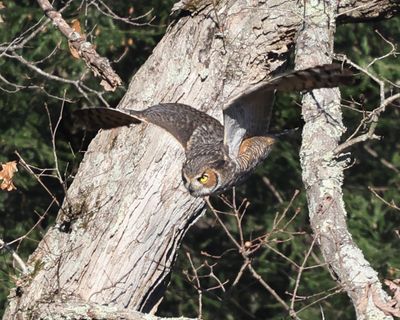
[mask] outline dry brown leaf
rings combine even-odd
[[[372,291],[372,298],[374,303],[379,309],[383,311],[385,315],[391,316],[400,317],[400,309],[396,300],[395,299],[391,299],[387,301],[384,301],[379,295],[376,291],[378,291],[376,289]]]
[[[78,19],[73,19],[71,22],[71,26],[74,31],[80,33],[81,35],[81,27],[80,23]]]
[[[76,32],[77,32],[82,35],[80,22],[79,21],[78,19],[73,19],[71,22],[71,28]],[[69,48],[72,56],[77,59],[80,59],[80,55],[78,50],[73,47],[70,42],[68,42]]]
[[[383,281],[389,288],[392,291],[393,295],[393,300],[397,301],[396,302],[396,306],[400,309],[400,279],[396,279],[392,281],[387,279]]]
[[[100,83],[101,87],[102,85],[103,87],[106,91],[115,91],[116,87],[112,87],[107,81],[103,80]]]
[[[71,54],[74,58],[78,59],[80,58],[79,51],[74,48],[70,43],[68,43]]]
[[[12,179],[14,175],[14,173],[18,171],[17,167],[17,163],[16,161],[13,161],[2,164],[2,169],[0,172],[0,180],[2,180],[0,185],[0,189],[3,190],[9,191],[16,190],[16,188],[12,181]]]

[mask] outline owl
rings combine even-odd
[[[89,108],[76,111],[78,117],[88,130],[109,129],[143,122],[159,126],[171,134],[184,148],[186,158],[183,164],[181,173],[184,185],[191,195],[195,197],[202,197],[223,192],[242,182],[268,155],[277,138],[268,132],[275,91],[299,91],[332,87],[352,82],[353,76],[352,72],[337,64],[328,64],[307,69],[291,72],[257,84],[248,88],[228,101],[223,107],[223,125],[216,119],[188,105],[177,103],[160,103],[141,111],[124,109],[120,110],[109,108]]]

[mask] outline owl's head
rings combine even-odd
[[[207,196],[220,191],[224,181],[223,177],[223,173],[225,164],[225,160],[219,160],[217,161],[211,162],[204,165],[199,165],[198,166],[199,162],[195,163],[192,161],[186,161],[182,168],[182,179],[186,188],[192,196],[196,197],[200,197]]]

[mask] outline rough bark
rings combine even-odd
[[[180,175],[183,153],[179,145],[166,133],[154,126],[139,125],[135,127],[117,129],[100,132],[90,145],[74,181],[69,189],[55,226],[49,230],[29,260],[33,273],[19,281],[21,295],[11,294],[9,307],[3,319],[29,319],[41,303],[50,303],[56,295],[62,301],[75,300],[112,306],[117,308],[150,312],[161,298],[173,262],[183,236],[202,211],[204,204],[201,199],[192,198],[183,188]],[[176,102],[187,103],[221,119],[221,104],[248,84],[257,82],[284,64],[288,58],[289,49],[294,44],[296,32],[303,24],[302,1],[247,1],[229,0],[219,1],[216,9],[209,5],[193,16],[180,19],[169,29],[148,60],[131,81],[129,88],[119,107],[143,108],[159,102]]]
[[[374,271],[353,240],[346,223],[346,211],[342,193],[343,173],[347,161],[333,154],[338,145],[341,136],[345,131],[342,121],[342,114],[340,106],[340,92],[338,88],[315,90],[311,93],[306,94],[303,99],[302,115],[305,121],[301,151],[300,153],[303,179],[307,194],[309,212],[311,225],[325,260],[328,264],[335,278],[343,287],[352,300],[359,320],[370,319],[393,319],[378,308],[374,300],[386,301],[388,297],[383,290],[376,271]],[[311,1],[305,12],[305,19],[304,28],[299,34],[296,44],[296,68],[300,69],[331,62],[335,25],[335,16],[339,1],[333,0],[322,2],[317,0]]]
[[[77,319],[82,320],[89,320],[93,319],[100,320],[193,320],[195,319],[181,317],[177,318],[163,318],[142,313],[137,311],[124,309],[120,311],[117,307],[86,303],[79,301],[73,301],[69,300],[65,301],[61,300],[57,300],[46,303],[39,303],[32,312],[30,316],[32,319],[55,320],[62,320],[69,319],[73,320]]]

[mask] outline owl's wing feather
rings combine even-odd
[[[229,153],[232,158],[237,158],[240,145],[244,138],[259,135],[265,135],[268,130],[274,99],[274,91],[299,91],[315,89],[336,87],[340,84],[349,84],[353,82],[353,73],[349,70],[344,68],[339,64],[328,64],[301,70],[295,71],[284,74],[270,80],[262,82],[243,91],[228,102],[224,108],[224,144],[228,147]]]
[[[198,128],[206,126],[210,128],[208,132],[204,137],[205,140],[209,141],[215,138],[214,132],[211,132],[216,128],[221,128],[220,132],[221,138],[223,132],[221,123],[219,121],[203,112],[184,104],[172,103],[165,103],[156,105],[142,111],[137,111],[129,110],[130,114],[141,117],[150,123],[152,123],[161,127],[171,134],[181,143],[185,150],[189,147],[188,143],[194,133]]]
[[[230,101],[223,111],[224,131],[224,144],[227,148],[229,152],[229,156],[233,159],[237,158],[239,151],[240,145],[244,138],[254,136],[263,135],[268,131],[274,99],[274,91],[255,91],[250,94],[245,92]]]
[[[144,122],[154,124],[162,128],[171,134],[186,150],[188,146],[189,141],[196,129],[206,126],[210,128],[209,133],[202,137],[206,140],[209,141],[215,138],[215,130],[220,135],[219,140],[222,140],[222,135],[223,129],[219,121],[203,112],[195,109],[187,105],[175,103],[165,103],[152,106],[144,110],[133,110],[125,109],[119,110],[108,108],[90,108],[78,110],[75,113],[79,122],[83,122],[83,125],[89,130],[109,129]]]

